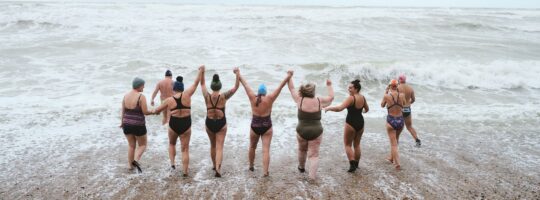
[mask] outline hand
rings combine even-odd
[[[239,69],[240,68],[236,67],[233,69],[233,73],[237,75],[240,73]]]
[[[326,107],[322,109],[326,112],[324,113],[328,112],[329,109],[330,111],[329,107]]]
[[[288,70],[287,72],[288,76],[291,76],[292,78],[294,71],[292,70]]]
[[[199,70],[203,71],[204,73],[205,69],[205,65],[201,65],[199,68]]]
[[[119,128],[123,128],[123,124],[122,122],[119,126]]]
[[[151,101],[151,106],[154,106],[154,100]]]
[[[327,79],[326,84],[327,86],[331,86],[332,84],[331,80],[329,79]]]

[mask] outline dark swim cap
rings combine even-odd
[[[165,76],[171,76],[172,78],[172,72],[169,70],[168,69],[165,73]]]
[[[214,74],[213,79],[211,83],[211,89],[214,91],[218,91],[222,88],[222,84],[219,78],[219,75],[218,74]]]
[[[183,77],[181,76],[177,76],[176,81],[174,83],[173,89],[174,91],[178,91],[183,92],[184,90]]]

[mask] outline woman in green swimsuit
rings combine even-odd
[[[309,172],[309,176],[311,179],[315,179],[318,166],[318,159],[319,149],[322,139],[323,128],[320,121],[321,119],[321,109],[331,104],[334,98],[334,93],[331,84],[332,84],[330,80],[326,81],[328,92],[328,96],[322,97],[315,97],[315,85],[311,83],[301,85],[297,93],[296,91],[291,77],[288,83],[288,87],[292,96],[298,107],[298,118],[299,122],[296,129],[297,133],[298,147],[298,157],[299,163],[298,170],[305,173],[306,155],[310,162]],[[291,70],[287,72],[292,76],[293,72]]]

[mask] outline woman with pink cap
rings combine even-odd
[[[387,133],[389,137],[391,147],[390,156],[386,159],[394,164],[396,169],[400,170],[400,166],[398,150],[398,139],[400,134],[403,129],[404,123],[404,119],[402,113],[402,109],[405,102],[404,94],[399,92],[397,88],[398,84],[398,80],[392,79],[387,87],[381,103],[381,107],[386,107],[388,111],[386,127]]]

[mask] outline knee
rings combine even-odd
[[[181,149],[182,152],[188,152],[189,151],[189,147],[186,145],[187,146],[182,146]]]

